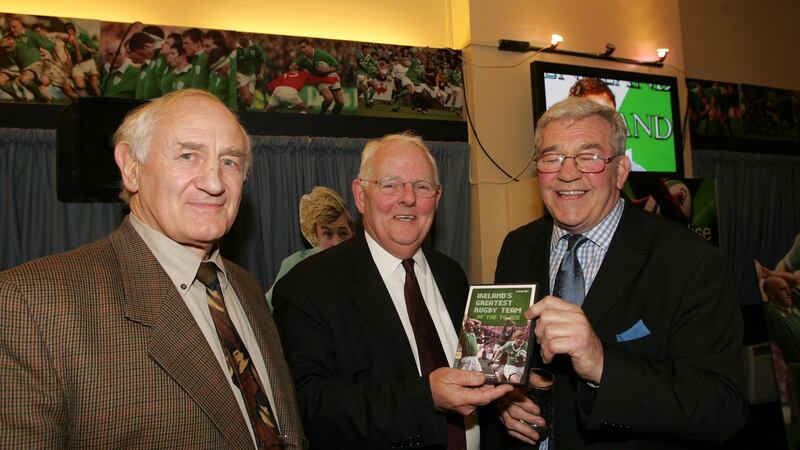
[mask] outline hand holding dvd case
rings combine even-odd
[[[532,330],[529,321],[524,317],[524,313],[533,303],[536,297],[536,284],[523,285],[471,285],[458,343],[454,367],[483,372],[486,384],[526,384],[525,370],[528,366],[528,346]]]

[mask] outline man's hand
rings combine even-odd
[[[541,426],[545,424],[545,420],[538,415],[540,411],[537,405],[520,392],[518,388],[514,388],[513,390],[502,397],[498,402],[498,408],[500,412],[500,419],[506,427],[509,435],[529,444],[534,445],[538,442],[540,438],[539,434],[530,427],[530,424],[536,424]]]
[[[455,412],[465,416],[474,413],[478,406],[485,405],[501,397],[513,389],[511,385],[502,385],[496,386],[484,384],[484,376],[481,372],[443,367],[430,372],[429,379],[434,405],[439,410]]]
[[[585,380],[600,385],[604,361],[602,344],[592,328],[581,307],[567,302],[554,296],[546,296],[526,311],[525,317],[529,319],[536,319],[536,325],[534,331],[541,348],[543,361],[548,364],[556,354],[567,354],[571,359],[572,365],[576,373]]]

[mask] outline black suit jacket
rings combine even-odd
[[[553,364],[557,376],[555,430],[555,443],[558,450],[589,448],[708,448],[708,441],[723,441],[742,426],[746,413],[746,403],[742,394],[743,380],[741,354],[742,324],[739,310],[720,251],[683,227],[627,203],[605,258],[582,306],[604,349],[604,369],[599,390],[578,379],[565,355]],[[495,278],[496,283],[539,282],[543,293],[549,290],[549,255],[553,221],[548,216],[511,232],[504,241],[498,260]],[[649,331],[636,338],[625,332],[641,321]]]
[[[299,264],[276,284],[273,297],[274,315],[295,383],[302,415],[312,448],[319,449],[441,448],[446,442],[446,417],[434,409],[429,382],[419,375],[412,351],[399,317],[371,255],[364,235],[360,234],[345,243],[310,257]],[[425,247],[424,252],[457,331],[460,327],[468,291],[468,283],[463,271],[455,261],[432,249]]]

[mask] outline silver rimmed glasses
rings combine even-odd
[[[614,160],[618,155],[606,158],[602,154],[591,152],[583,152],[572,156],[555,153],[547,153],[536,158],[536,166],[538,171],[542,173],[554,173],[559,171],[566,159],[573,159],[577,170],[583,173],[595,173],[602,172],[607,164]]]
[[[423,198],[428,198],[433,197],[439,192],[440,186],[432,181],[425,180],[409,181],[404,181],[393,177],[389,177],[378,180],[372,180],[359,178],[359,181],[364,182],[375,183],[380,193],[384,195],[391,196],[399,195],[407,184],[411,185],[416,196]]]

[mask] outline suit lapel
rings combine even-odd
[[[362,234],[353,238],[360,241],[353,243],[353,258],[351,262],[353,281],[353,287],[350,297],[353,303],[362,314],[368,327],[372,329],[373,333],[386,349],[386,361],[391,361],[404,376],[411,378],[420,377],[407,335],[403,327],[394,304],[369,251],[365,236]]]
[[[112,243],[122,271],[123,305],[127,318],[150,328],[148,351],[150,356],[200,407],[233,448],[252,448],[252,442],[244,419],[222,370],[201,331],[169,277],[126,218],[119,230],[112,234]]]
[[[640,219],[642,212],[635,209],[636,206],[626,203],[624,211],[605,257],[583,304],[583,308],[591,324],[598,324],[613,305],[621,296],[638,273],[648,257],[649,245],[644,237],[647,233]]]
[[[453,282],[454,280],[451,274],[446,273],[444,267],[439,264],[439,256],[434,254],[430,250],[423,248],[428,263],[439,291],[447,309],[450,318],[457,333],[460,333],[461,324],[465,310],[467,291],[459,287]]]
[[[552,220],[546,220],[542,224],[545,230],[535,233],[531,246],[528,252],[530,260],[529,271],[527,280],[539,280],[538,283],[536,296],[537,300],[550,293],[549,271],[550,243],[553,227]]]
[[[245,292],[243,283],[236,274],[238,269],[234,269],[226,259],[226,267],[231,285],[239,299],[246,316],[251,326],[265,364],[275,407],[275,418],[278,422],[281,434],[292,437],[297,435],[298,431],[293,420],[296,416],[296,410],[290,410],[286,400],[294,398],[293,384],[282,354],[271,354],[271,351],[280,352],[281,346],[277,331],[271,320],[271,315],[267,309],[263,294],[259,292]]]

